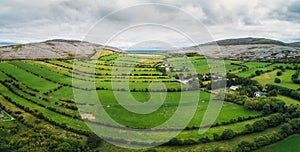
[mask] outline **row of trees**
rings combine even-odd
[[[273,89],[277,90],[279,94],[293,98],[297,100],[300,100],[300,92],[299,92],[295,90],[280,86],[269,84],[267,84],[266,87],[267,90],[273,90]]]
[[[245,78],[237,77],[234,75],[229,74],[227,82],[226,82],[228,87],[234,85],[238,85],[242,86],[238,89],[238,91],[240,95],[244,95],[249,97],[253,97],[253,93],[258,91],[262,91],[263,87],[258,81],[249,79],[250,78]]]
[[[156,90],[152,89],[147,89],[149,88],[141,89],[136,89],[134,88],[129,90],[132,92],[177,92],[188,91],[199,90],[199,88],[192,88],[194,87],[187,88],[183,88],[177,87],[179,88],[173,88],[159,89],[161,90],[155,89]],[[128,91],[127,89],[123,88],[118,88],[114,89],[111,90],[115,91]]]
[[[300,132],[300,120],[298,117],[297,119],[293,119],[286,123],[280,127],[279,131],[276,132],[270,135],[260,136],[254,138],[254,141],[240,141],[239,145],[238,143],[238,149],[237,147],[236,152],[244,152],[253,151],[267,145],[269,145],[283,139],[292,134]]]
[[[297,66],[293,67],[295,68],[288,66],[283,67],[285,66],[276,66],[272,69],[268,70],[256,70],[255,73],[248,77],[248,78],[252,78],[256,76],[260,76],[262,74],[269,72],[271,72],[277,69],[280,69],[281,71],[277,72],[277,76],[278,76],[282,75],[282,71],[286,71],[285,70],[285,69],[296,70],[297,68]],[[247,67],[243,67],[242,70],[242,72],[249,70],[249,68]],[[267,67],[273,65],[271,64],[267,64],[269,65],[267,65],[259,67],[256,68],[262,68]]]
[[[167,143],[164,145],[176,145],[174,146],[183,145],[191,145],[195,144],[211,142],[213,141],[228,140],[238,136],[259,132],[263,131],[270,127],[275,127],[285,122],[290,116],[288,115],[282,115],[281,113],[277,113],[256,121],[252,124],[253,125],[247,124],[242,132],[235,132],[231,129],[228,128],[223,131],[220,135],[216,133],[213,133],[213,137],[211,140],[209,137],[205,136],[206,137],[201,137],[197,140],[191,139],[180,139],[174,138],[172,139]],[[290,125],[295,126],[294,129],[296,131],[300,129],[299,125],[300,121],[294,121],[297,119],[294,119],[290,121],[289,122]]]
[[[50,102],[51,101],[47,98],[36,95],[39,93],[39,90],[37,90],[27,86],[27,85],[22,84],[16,80],[13,76],[12,77],[11,75],[4,73],[12,79],[10,80],[6,80],[0,81],[0,83],[7,87],[10,91],[19,96],[27,100],[32,101],[37,104],[41,104],[35,101],[25,97],[25,95],[17,93],[16,90],[11,88],[12,86],[16,88],[26,94],[35,98],[41,99],[42,100],[46,102]],[[78,109],[77,106],[73,105],[65,104],[61,103],[60,105],[64,106],[64,107],[72,110],[76,110]],[[46,93],[44,93],[44,95],[48,95],[50,93],[54,91],[56,91],[62,87],[60,84],[58,87],[53,89]],[[63,112],[57,110],[57,109],[51,107],[47,107],[45,106],[43,107],[50,108],[51,108],[51,110],[57,111],[64,115],[69,116]],[[54,103],[57,105],[58,105],[58,103]],[[76,117],[80,118],[79,116]]]
[[[77,89],[88,91],[94,90],[96,89],[90,88],[84,88],[76,86],[73,86],[72,83],[56,82],[58,81],[45,77],[31,71],[29,71],[25,69],[22,70],[26,70],[25,71],[32,74],[38,77],[40,77],[48,81],[58,84],[60,88],[64,86],[67,87],[71,87]],[[3,71],[2,72],[4,73],[12,79],[17,82],[19,81],[13,77],[14,76],[8,74]],[[97,87],[96,90],[108,90],[107,88],[101,87]],[[30,86],[26,86],[26,88],[30,88],[30,90],[32,90],[36,92],[40,92],[41,91],[28,87]],[[55,90],[49,90],[49,92],[46,92],[45,95],[49,95],[50,93],[54,91]],[[56,92],[59,88],[55,88]]]
[[[95,89],[91,88],[84,88],[76,86],[74,86],[71,84],[64,83],[58,82],[55,80],[53,80],[43,76],[41,76],[31,71],[29,71],[25,69],[22,70],[26,70],[25,71],[42,78],[48,81],[58,84],[60,86],[57,88],[52,89],[54,90],[49,90],[49,91],[44,93],[45,95],[49,95],[51,93],[56,91],[64,86],[72,87],[73,88],[87,91],[96,90],[109,90],[108,88],[102,87],[96,87]],[[178,88],[169,88],[166,90],[151,90],[154,92],[166,92],[164,91],[171,92],[177,92],[184,91],[195,90],[195,88],[186,89]],[[143,91],[147,92],[150,91],[146,88],[145,90],[141,89],[132,89],[130,90],[134,92],[139,91],[143,92]],[[114,90],[112,91],[128,91],[123,88],[119,88]],[[85,81],[89,81],[82,78],[78,78]],[[157,76],[163,76],[160,74],[158,75],[154,75]],[[39,92],[38,90],[34,90],[35,92]],[[167,83],[172,82],[170,81],[166,81]],[[53,64],[57,65],[54,63],[53,63]],[[74,107],[71,108],[74,109]],[[59,65],[61,64],[56,64]],[[142,75],[144,75],[143,73]],[[148,75],[147,73],[146,75]],[[151,73],[150,75],[152,75]],[[15,81],[17,81],[16,79]],[[197,87],[196,89],[198,89]]]
[[[17,91],[17,89],[15,89],[10,85],[12,84],[8,84],[4,83],[2,84],[11,92],[19,97],[24,99],[25,100],[33,103],[37,105],[47,109],[54,112],[61,114],[68,117],[80,119],[82,118],[78,115],[73,115],[60,110],[55,107],[51,106],[47,106],[42,103],[43,102],[39,102],[36,100],[41,100],[36,98],[34,99],[33,99],[29,97],[25,94],[22,94]],[[47,99],[46,102],[49,102]]]
[[[243,105],[245,109],[252,110],[263,111],[264,114],[268,114],[278,112],[282,112],[283,114],[287,108],[284,102],[278,99],[274,98],[265,97],[265,96],[260,97],[250,98],[245,95],[239,95],[238,93],[234,92],[227,92],[225,96],[225,100],[231,102],[241,105]]]
[[[15,122],[14,125],[10,125],[9,127],[5,125],[0,125],[0,131],[2,135],[6,135],[0,137],[0,151],[6,152],[13,151],[51,151],[58,152],[65,151],[63,152],[84,151],[93,151],[92,148],[99,146],[100,142],[99,140],[95,140],[91,141],[91,140],[86,141],[86,145],[80,138],[72,136],[65,137],[57,136],[57,134],[52,134],[50,130],[45,127],[41,125],[36,126],[34,125],[30,125],[23,119],[19,119],[18,122]],[[91,145],[90,143],[95,143],[95,145]],[[96,144],[95,141],[99,141]]]
[[[53,120],[43,115],[44,114],[36,110],[34,110],[30,107],[27,107],[21,104],[20,103],[13,100],[9,97],[5,95],[0,92],[0,96],[1,95],[8,101],[27,112],[30,113],[40,119],[42,119],[48,122],[49,122],[49,123],[62,128],[66,130],[83,135],[88,135],[86,136],[90,135],[90,132],[83,130],[78,129],[68,126],[64,123],[60,123]]]
[[[51,151],[58,152],[63,151],[67,152],[76,151],[88,151],[91,149],[85,145],[84,145],[74,138],[70,138],[66,139],[58,137],[59,136],[52,135],[46,131],[42,130],[37,132],[33,132],[28,129],[26,129],[21,125],[18,124],[13,127],[4,127],[0,129],[2,133],[6,134],[8,136],[1,136],[0,139],[0,150],[4,152],[13,151]],[[30,138],[30,140],[26,140],[26,139]],[[16,132],[12,131],[15,130]]]
[[[77,74],[81,75],[85,74],[84,76],[88,75],[99,76],[109,76],[112,74],[108,73],[98,73],[94,72],[94,73],[86,71],[79,70],[79,69],[68,66],[62,65],[60,64],[47,61],[44,62],[51,64],[67,69],[71,70]],[[135,73],[135,74],[130,73],[126,73],[118,74],[118,76],[164,76],[166,75],[163,71],[163,74],[153,73],[143,73],[139,74]],[[79,78],[77,79],[85,80],[87,79]],[[148,67],[143,67],[146,68],[150,68]],[[127,67],[131,67],[133,66],[129,66]],[[76,78],[78,77],[74,77],[72,78]],[[108,65],[111,66],[113,65]],[[147,70],[142,70],[145,71]],[[110,70],[112,70],[111,68]],[[67,74],[66,76],[68,76]]]
[[[283,123],[285,119],[286,116],[281,115],[280,113],[277,113],[256,121],[252,124],[253,125],[247,124],[242,132],[235,132],[231,129],[225,129],[221,135],[220,135],[216,133],[213,134],[213,139],[214,141],[225,140],[231,139],[237,136],[241,135],[252,134],[250,133],[260,132],[270,127],[275,127]]]

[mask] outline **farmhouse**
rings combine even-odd
[[[265,93],[258,91],[256,93],[255,91],[253,95],[255,96],[253,97],[259,97],[263,95]]]
[[[231,91],[235,91],[240,87],[236,86],[231,86],[227,89]]]

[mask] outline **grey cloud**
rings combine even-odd
[[[293,22],[297,22],[300,23],[300,1],[295,1],[290,3],[289,3],[285,10],[279,13],[281,13],[280,15],[278,12],[279,19],[285,20]]]
[[[300,5],[299,0],[293,0],[289,1],[281,0],[250,0],[242,0],[238,1],[234,0],[141,0],[112,0],[108,1],[100,0],[50,0],[46,1],[34,0],[4,0],[0,2],[0,41],[28,42],[48,39],[53,38],[84,39],[85,35],[91,27],[106,15],[120,9],[140,4],[149,3],[160,3],[174,6],[192,15],[199,21],[205,25],[214,38],[218,39],[236,37],[243,37],[247,36],[272,38],[286,41],[299,39],[300,31]],[[167,7],[161,7],[153,6],[152,8],[141,10],[139,14],[135,14],[129,11],[124,13],[109,17],[106,20],[107,30],[102,34],[110,34],[105,32],[113,31],[123,25],[125,25],[145,20],[150,21],[158,21],[165,23],[179,24],[190,28],[191,33],[195,35],[201,34],[193,24],[185,19],[183,15],[174,9],[167,9]],[[130,38],[135,36],[129,36],[119,40],[119,45],[130,45]],[[171,43],[183,42],[183,39],[169,38]],[[164,32],[160,36],[165,37]],[[190,45],[185,43],[184,45]]]

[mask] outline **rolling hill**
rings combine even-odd
[[[184,52],[197,52],[198,54],[208,56],[214,58],[220,58],[237,60],[248,61],[298,61],[300,57],[300,53],[299,42],[291,43],[285,43],[280,41],[262,38],[239,38],[237,39],[229,39],[216,41],[185,48],[180,50],[174,51],[168,51],[168,53],[172,53],[177,52],[181,53]],[[123,50],[114,47],[106,46],[101,45],[82,41],[74,40],[67,40],[57,39],[37,43],[23,44],[4,46],[0,47],[0,59],[67,59],[76,57],[86,57],[91,56],[95,53],[97,48],[102,48],[119,52]],[[215,44],[219,44],[217,48]]]
[[[207,43],[198,45],[183,49],[182,51],[195,52],[195,51],[202,55],[203,55],[215,58],[221,58],[238,60],[249,61],[295,61],[299,60],[300,56],[300,49],[295,46],[299,43],[294,43],[290,44],[275,40],[260,38],[242,38],[238,39],[230,39]],[[218,47],[215,47],[217,43]]]
[[[56,39],[54,40],[50,40],[43,42],[34,43],[26,44],[20,44],[0,47],[0,59],[63,59],[74,58],[75,56],[79,57],[90,56],[96,53],[96,49],[101,48],[107,49],[115,51],[120,51],[119,49],[112,47],[100,45],[82,41],[74,40],[68,40]]]

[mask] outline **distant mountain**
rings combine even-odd
[[[180,52],[196,52],[199,54],[207,56],[214,58],[221,58],[238,60],[251,61],[285,61],[290,62],[294,61],[299,62],[300,58],[300,48],[296,47],[300,43],[292,43],[290,44],[275,40],[262,38],[242,38],[238,39],[229,39],[216,41],[203,44],[198,44],[200,45],[190,47],[180,50]],[[219,45],[213,45],[217,43]]]
[[[270,44],[283,45],[287,45],[286,43],[279,41],[270,39],[260,38],[256,38],[248,37],[246,38],[230,39],[221,40],[214,42],[212,42],[204,44],[202,45],[209,45],[217,43],[219,45],[223,45],[221,46],[228,45],[243,45],[260,44]]]
[[[25,44],[21,44],[5,46],[0,47],[0,59],[64,59],[78,57],[86,57],[90,56],[94,54],[95,54],[97,48],[103,48],[115,51],[121,51],[120,49],[108,46],[105,46],[97,44],[82,41],[74,40],[68,40],[57,39],[53,40],[49,40],[44,42]]]
[[[295,42],[293,43],[289,43],[290,46],[300,47],[300,42]]]

